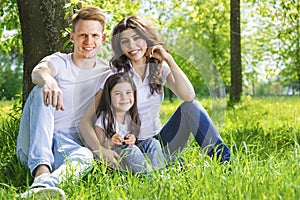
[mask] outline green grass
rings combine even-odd
[[[116,171],[109,171],[104,165],[96,164],[92,172],[74,184],[70,179],[59,186],[66,191],[68,199],[250,199],[300,199],[300,146],[300,97],[277,97],[253,98],[247,97],[239,104],[226,110],[226,116],[223,126],[219,125],[220,132],[224,140],[230,147],[232,151],[232,160],[230,164],[232,171],[228,176],[228,165],[221,165],[217,162],[201,154],[201,150],[191,137],[189,144],[182,154],[186,161],[183,165],[183,171],[179,170],[178,163],[164,170],[153,173],[151,177],[120,173]],[[15,155],[15,148],[20,112],[12,112],[9,117],[2,116],[0,131],[1,160],[0,167],[0,199],[14,199],[15,195],[24,191],[30,184],[32,179],[29,175],[28,170],[19,163]],[[162,108],[162,120],[164,123],[180,103],[178,102],[170,103],[165,101]],[[200,101],[210,114],[210,100]]]
[[[13,105],[11,101],[0,101],[0,116],[4,116],[8,114],[7,113],[13,108]]]

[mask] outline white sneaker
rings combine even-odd
[[[54,199],[65,200],[66,198],[65,193],[62,189],[55,187],[41,187],[37,188],[33,188],[27,191],[20,195],[20,196],[22,199],[26,199],[34,197],[34,199],[38,199],[42,200],[47,199]]]
[[[50,173],[43,173],[38,176],[34,178],[34,182],[32,183],[37,183],[46,178],[50,176]]]

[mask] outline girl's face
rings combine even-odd
[[[111,103],[114,110],[114,112],[126,112],[133,106],[134,102],[134,92],[130,83],[126,82],[122,82],[115,85],[112,89],[110,93],[111,99]]]
[[[128,29],[120,33],[120,46],[122,51],[131,61],[136,62],[142,61],[142,60],[146,58],[144,56],[147,50],[147,42],[136,32],[132,29]]]

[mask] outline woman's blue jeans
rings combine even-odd
[[[211,157],[216,156],[221,162],[230,161],[230,150],[224,143],[220,135],[208,114],[201,104],[196,100],[193,101],[182,103],[164,126],[156,137],[161,141],[163,145],[169,153],[175,152],[184,148],[189,138],[190,133],[192,133],[197,142],[204,151]]]
[[[54,131],[54,109],[52,106],[46,107],[43,103],[42,87],[35,86],[31,92],[27,100],[23,110],[17,141],[17,155],[22,163],[28,166],[32,175],[34,176],[35,168],[42,164],[46,165],[50,168],[51,174],[50,176],[38,182],[34,182],[31,187],[38,186],[57,186],[59,182],[70,176],[74,178],[78,177],[81,173],[86,171],[92,165],[93,155],[90,150],[82,146],[82,142],[66,133]]]

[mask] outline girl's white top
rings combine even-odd
[[[141,121],[141,126],[140,133],[138,139],[140,140],[144,140],[148,138],[152,137],[158,134],[162,126],[159,116],[160,105],[162,104],[164,97],[163,89],[161,94],[156,93],[156,92],[152,95],[150,91],[149,80],[149,65],[147,65],[146,72],[144,80],[142,80],[140,76],[136,73],[132,67],[129,71],[137,89],[137,106]],[[166,62],[162,62],[162,78],[163,86],[166,82],[166,79],[171,71],[169,67]],[[107,77],[117,72],[114,71],[113,70]],[[104,83],[100,86],[103,90]]]
[[[121,135],[124,138],[126,134],[128,134],[130,131],[129,127],[131,119],[131,117],[127,114],[125,117],[125,123],[123,124],[119,123],[116,119],[115,121],[115,125],[116,127],[115,126],[116,133]],[[100,115],[96,121],[95,125],[99,127],[105,131],[107,131],[104,128],[103,119],[103,115]],[[107,123],[107,120],[105,120],[105,123]]]

